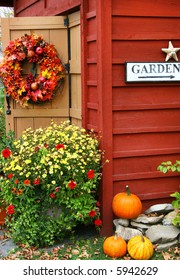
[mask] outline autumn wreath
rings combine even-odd
[[[6,93],[23,106],[27,106],[29,102],[41,102],[48,101],[52,99],[55,91],[59,85],[63,83],[65,76],[65,70],[61,60],[60,59],[54,46],[54,45],[47,43],[42,37],[35,34],[29,35],[26,34],[20,38],[15,39],[14,41],[10,41],[4,52],[4,57],[2,62],[0,66],[0,75],[6,89]],[[27,62],[31,63],[32,67],[30,73],[27,75],[23,75],[23,68]],[[39,75],[37,75],[37,67],[39,67]]]

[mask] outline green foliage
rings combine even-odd
[[[163,162],[159,165],[157,169],[162,172],[164,173],[173,172],[180,172],[180,162],[179,160],[175,160],[177,161],[173,164],[171,161]],[[176,192],[170,195],[170,196],[175,198],[174,202],[173,200],[172,202],[172,206],[176,209],[177,209],[177,214],[173,221],[173,224],[176,226],[180,226],[180,193],[178,192]]]
[[[0,150],[2,147],[4,138],[5,138],[6,131],[5,126],[5,120],[4,105],[4,91],[2,86],[0,89]]]
[[[170,161],[160,163],[162,164],[158,166],[158,170],[164,173],[166,173],[170,171],[175,172],[180,172],[180,161],[178,160],[176,160],[176,162],[174,164]]]
[[[12,144],[14,139],[14,133],[11,131],[6,135],[5,115],[4,108],[4,88],[2,87],[0,87],[0,151],[7,147],[9,147],[12,151],[13,149],[13,148]],[[1,187],[1,182],[0,185],[0,207],[4,206],[5,203],[2,196]],[[3,160],[4,159],[0,158],[0,183],[2,178],[3,172],[2,168],[3,166],[2,162]]]
[[[176,200],[172,201],[172,204],[175,209],[177,209],[177,214],[173,221],[173,223],[175,226],[179,226],[180,228],[180,193],[178,192],[174,192],[176,193],[171,194],[171,197],[174,197],[175,199]]]
[[[36,130],[28,129],[22,133],[22,137],[18,140],[13,141],[13,150],[7,148],[2,150],[0,158],[3,166],[3,170],[5,177],[2,182],[2,193],[5,201],[9,205],[7,209],[9,215],[6,220],[9,229],[13,240],[24,244],[37,246],[52,245],[57,240],[62,240],[66,235],[71,233],[78,224],[95,224],[97,227],[101,225],[99,206],[99,202],[97,202],[97,193],[99,181],[101,178],[101,168],[102,152],[99,148],[99,140],[93,135],[87,134],[85,130],[65,122],[59,125],[52,122],[51,125],[44,129],[40,128]]]
[[[176,192],[170,195],[172,196],[170,197],[174,197],[176,200],[173,201],[172,204],[174,208],[180,209],[180,193],[178,192]]]

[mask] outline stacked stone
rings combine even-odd
[[[143,213],[145,214],[141,214],[135,219],[130,220],[124,219],[115,219],[113,222],[116,228],[116,232],[125,240],[127,241],[134,236],[140,235],[144,235],[148,237],[154,245],[156,245],[157,249],[161,250],[165,250],[171,247],[180,245],[180,229],[172,224],[172,221],[175,217],[177,213],[174,209],[171,204],[157,204],[152,206]]]

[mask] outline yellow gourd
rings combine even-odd
[[[129,254],[133,259],[138,260],[147,260],[151,258],[154,252],[153,244],[151,242],[147,237],[143,236],[134,236],[128,241],[127,248]]]

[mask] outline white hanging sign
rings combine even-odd
[[[180,81],[180,63],[166,62],[127,62],[126,65],[126,82],[173,82]]]

